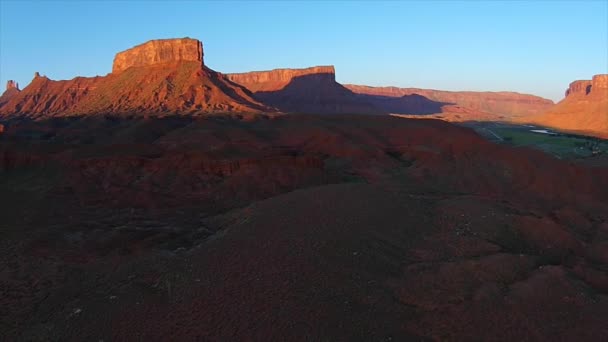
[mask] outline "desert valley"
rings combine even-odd
[[[115,54],[111,74],[55,81],[38,72],[23,90],[12,80],[0,98],[0,196],[2,203],[0,234],[0,333],[7,341],[124,340],[282,340],[354,340],[377,341],[428,340],[605,340],[608,336],[608,140],[608,73],[570,83],[561,102],[515,92],[477,92],[340,84],[333,65],[227,74],[207,67],[203,42],[190,38],[152,40]]]

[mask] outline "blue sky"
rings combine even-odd
[[[593,74],[608,73],[608,0],[588,1],[400,1],[378,2],[348,1],[326,2],[317,1],[219,2],[185,1],[181,2],[143,1],[14,1],[0,0],[0,86],[10,79],[18,81],[22,88],[30,82],[36,70],[53,79],[69,79],[79,75],[87,76],[104,75],[110,72],[114,53],[151,39],[189,36],[203,41],[206,65],[220,72],[238,72],[286,67],[300,67],[335,64],[338,82],[378,86],[387,85],[453,90],[508,90],[535,94],[555,100],[561,99],[568,83],[576,79],[590,79]]]

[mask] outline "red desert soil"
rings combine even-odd
[[[570,163],[533,150],[517,149],[488,142],[471,130],[436,120],[413,120],[383,116],[347,115],[290,115],[278,117],[255,116],[242,120],[225,116],[122,119],[115,117],[56,118],[42,121],[10,120],[0,138],[0,195],[3,204],[0,237],[0,329],[5,340],[407,340],[604,340],[608,338],[608,169]]]
[[[604,138],[608,138],[608,74],[602,74],[593,76],[592,80],[581,80],[572,82],[566,92],[566,97],[556,105],[539,116],[527,118],[523,117],[518,121],[523,122],[531,122],[567,131],[570,131]]]

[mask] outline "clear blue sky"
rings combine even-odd
[[[222,2],[102,1],[0,1],[0,84],[3,88],[7,79],[15,79],[23,87],[30,82],[36,70],[53,79],[69,79],[78,75],[91,76],[109,74],[115,53],[151,39],[189,36],[203,41],[206,65],[220,72],[238,72],[286,67],[302,67],[335,64],[338,82],[379,86],[386,85],[454,90],[508,90],[535,94],[555,100],[560,100],[569,82],[576,79],[589,79],[593,74],[608,73],[608,0],[588,1],[459,1],[324,2],[318,1]]]

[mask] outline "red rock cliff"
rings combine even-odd
[[[178,61],[190,61],[199,62],[203,66],[203,49],[202,42],[198,40],[189,38],[181,38],[179,39],[168,39],[152,40],[124,51],[120,52],[115,56],[112,71],[113,73],[117,73],[134,66],[145,66]]]
[[[9,89],[15,89],[19,90],[19,86],[18,83],[13,80],[8,80],[7,83],[6,88],[7,92]]]
[[[576,80],[578,81],[571,82],[567,90],[566,91],[565,96],[576,95],[586,95],[590,93],[592,85],[592,81],[590,80]]]
[[[234,82],[244,86],[253,92],[264,91],[275,91],[283,88],[289,84],[294,78],[303,76],[316,77],[330,80],[331,82],[335,82],[335,71],[334,66],[317,66],[303,69],[277,69],[266,71],[256,71],[252,72],[225,74],[229,79]]]
[[[492,114],[496,120],[507,120],[519,117],[541,114],[553,105],[553,101],[532,95],[509,92],[485,92],[463,91],[446,91],[430,89],[387,87],[373,87],[358,85],[346,84],[345,87],[356,93],[362,94],[392,97],[400,97],[406,95],[418,94],[434,101],[456,105],[466,111]],[[464,115],[463,119],[468,119]]]
[[[594,92],[598,92],[598,91],[604,94],[608,91],[608,74],[599,74],[592,77],[592,91]]]

